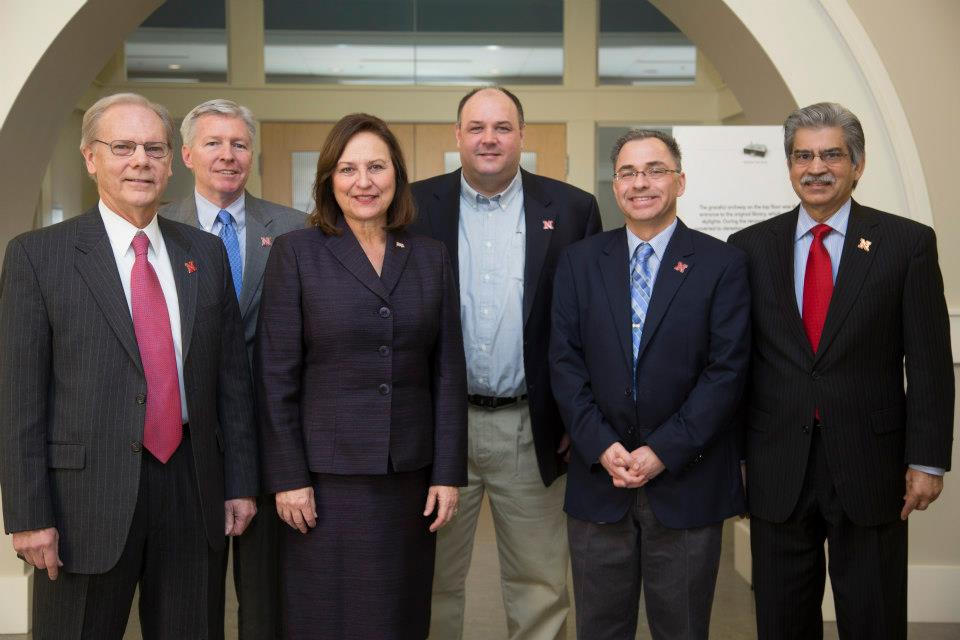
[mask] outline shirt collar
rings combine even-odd
[[[105,205],[103,201],[99,200],[99,209],[106,231],[109,240],[116,259],[119,260],[132,250],[131,244],[134,237],[139,231],[143,231],[149,239],[150,247],[156,255],[162,241],[156,214],[142,230],[138,228]]]
[[[644,241],[634,234],[629,228],[625,226],[628,243],[628,256],[632,257],[637,248],[641,243],[646,242],[651,245],[651,247],[658,260],[662,261],[667,247],[674,233],[678,223],[678,218],[674,218],[670,225],[648,241]]]
[[[202,228],[208,232],[212,232],[213,226],[217,220],[218,215],[221,208],[203,197],[200,193],[195,191],[195,197],[198,219]],[[234,220],[235,229],[238,233],[245,227],[245,192],[241,192],[240,196],[233,202],[224,208],[233,216]]]
[[[848,225],[852,199],[848,199],[824,224],[829,226],[842,237],[845,237]],[[819,223],[811,217],[801,203],[799,209],[799,213],[796,228],[795,241],[800,239]]]
[[[489,197],[482,195],[469,185],[461,170],[461,196],[464,201],[468,203],[471,207],[476,208],[479,202],[499,198],[500,209],[508,206],[514,197],[518,194],[522,192],[522,182],[520,170],[518,169],[516,175],[504,190],[499,193]]]

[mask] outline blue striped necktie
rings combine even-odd
[[[631,272],[630,283],[632,322],[632,348],[634,373],[636,370],[639,348],[642,336],[642,332],[651,296],[651,276],[649,268],[649,259],[653,252],[652,246],[644,242],[637,246],[631,259]],[[636,397],[636,378],[634,374],[634,397]]]
[[[232,215],[227,210],[220,210],[217,218],[221,224],[219,235],[225,246],[227,255],[231,270],[236,295],[239,300],[242,286],[242,259],[238,239]]]

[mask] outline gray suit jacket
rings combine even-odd
[[[60,534],[60,554],[66,572],[103,573],[115,565],[125,544],[138,496],[147,387],[131,317],[111,246],[97,207],[55,226],[23,234],[9,242],[0,283],[0,482],[6,531],[15,532],[56,526]],[[180,306],[184,380],[197,485],[208,543],[216,550],[224,548],[224,499],[257,495],[259,483],[250,376],[247,370],[238,308],[223,243],[201,230],[160,218],[159,223],[173,269]]]
[[[263,273],[272,244],[276,237],[292,230],[305,228],[305,216],[303,212],[255,197],[245,192],[246,243],[242,289],[239,300],[248,358],[252,366],[253,342],[257,325],[262,288]],[[177,202],[168,204],[161,208],[160,215],[195,227],[199,225],[195,196],[192,192],[189,197]]]

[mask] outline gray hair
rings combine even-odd
[[[850,154],[852,164],[859,167],[864,157],[865,149],[865,136],[861,123],[853,113],[839,103],[821,102],[798,109],[791,113],[784,122],[784,148],[789,163],[791,159],[796,131],[801,128],[818,129],[838,127],[842,130],[844,142]]]
[[[252,143],[256,133],[256,126],[254,116],[250,109],[231,100],[219,98],[201,103],[192,109],[184,118],[180,128],[183,145],[191,146],[195,135],[196,124],[204,115],[219,115],[240,118],[246,127]]]
[[[654,138],[660,140],[667,148],[670,152],[676,164],[677,171],[682,170],[681,157],[681,152],[678,144],[674,137],[665,131],[653,129],[632,129],[617,139],[611,152],[611,161],[616,171],[616,163],[620,152],[625,144],[632,141]]]
[[[119,93],[103,97],[96,102],[85,112],[82,122],[80,148],[82,150],[90,146],[98,136],[98,129],[100,121],[107,110],[113,106],[130,104],[143,107],[153,111],[162,121],[166,137],[165,142],[172,148],[175,135],[175,131],[172,120],[168,111],[164,106],[150,101],[143,96],[135,93]]]

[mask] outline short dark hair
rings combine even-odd
[[[363,113],[353,113],[341,118],[329,133],[319,156],[313,192],[315,207],[308,219],[309,224],[318,228],[326,235],[341,235],[336,222],[342,212],[334,195],[332,187],[333,174],[347,144],[359,133],[369,132],[379,137],[388,147],[395,174],[395,193],[387,211],[387,231],[402,230],[414,220],[415,208],[409,185],[408,175],[399,142],[384,121],[375,116]]]
[[[511,100],[516,108],[518,115],[518,122],[520,129],[525,126],[524,114],[522,105],[518,97],[513,93],[504,87],[497,85],[492,85],[488,86],[480,86],[472,89],[466,94],[461,99],[458,106],[456,123],[459,128],[461,121],[461,117],[463,109],[468,100],[479,92],[487,90],[493,90],[501,92]]]
[[[665,131],[653,129],[632,129],[625,134],[619,137],[614,144],[611,154],[611,161],[616,171],[616,163],[620,152],[625,144],[632,141],[653,138],[657,139],[664,143],[670,152],[676,164],[676,170],[682,170],[681,156],[681,152],[678,144],[674,137]]]

